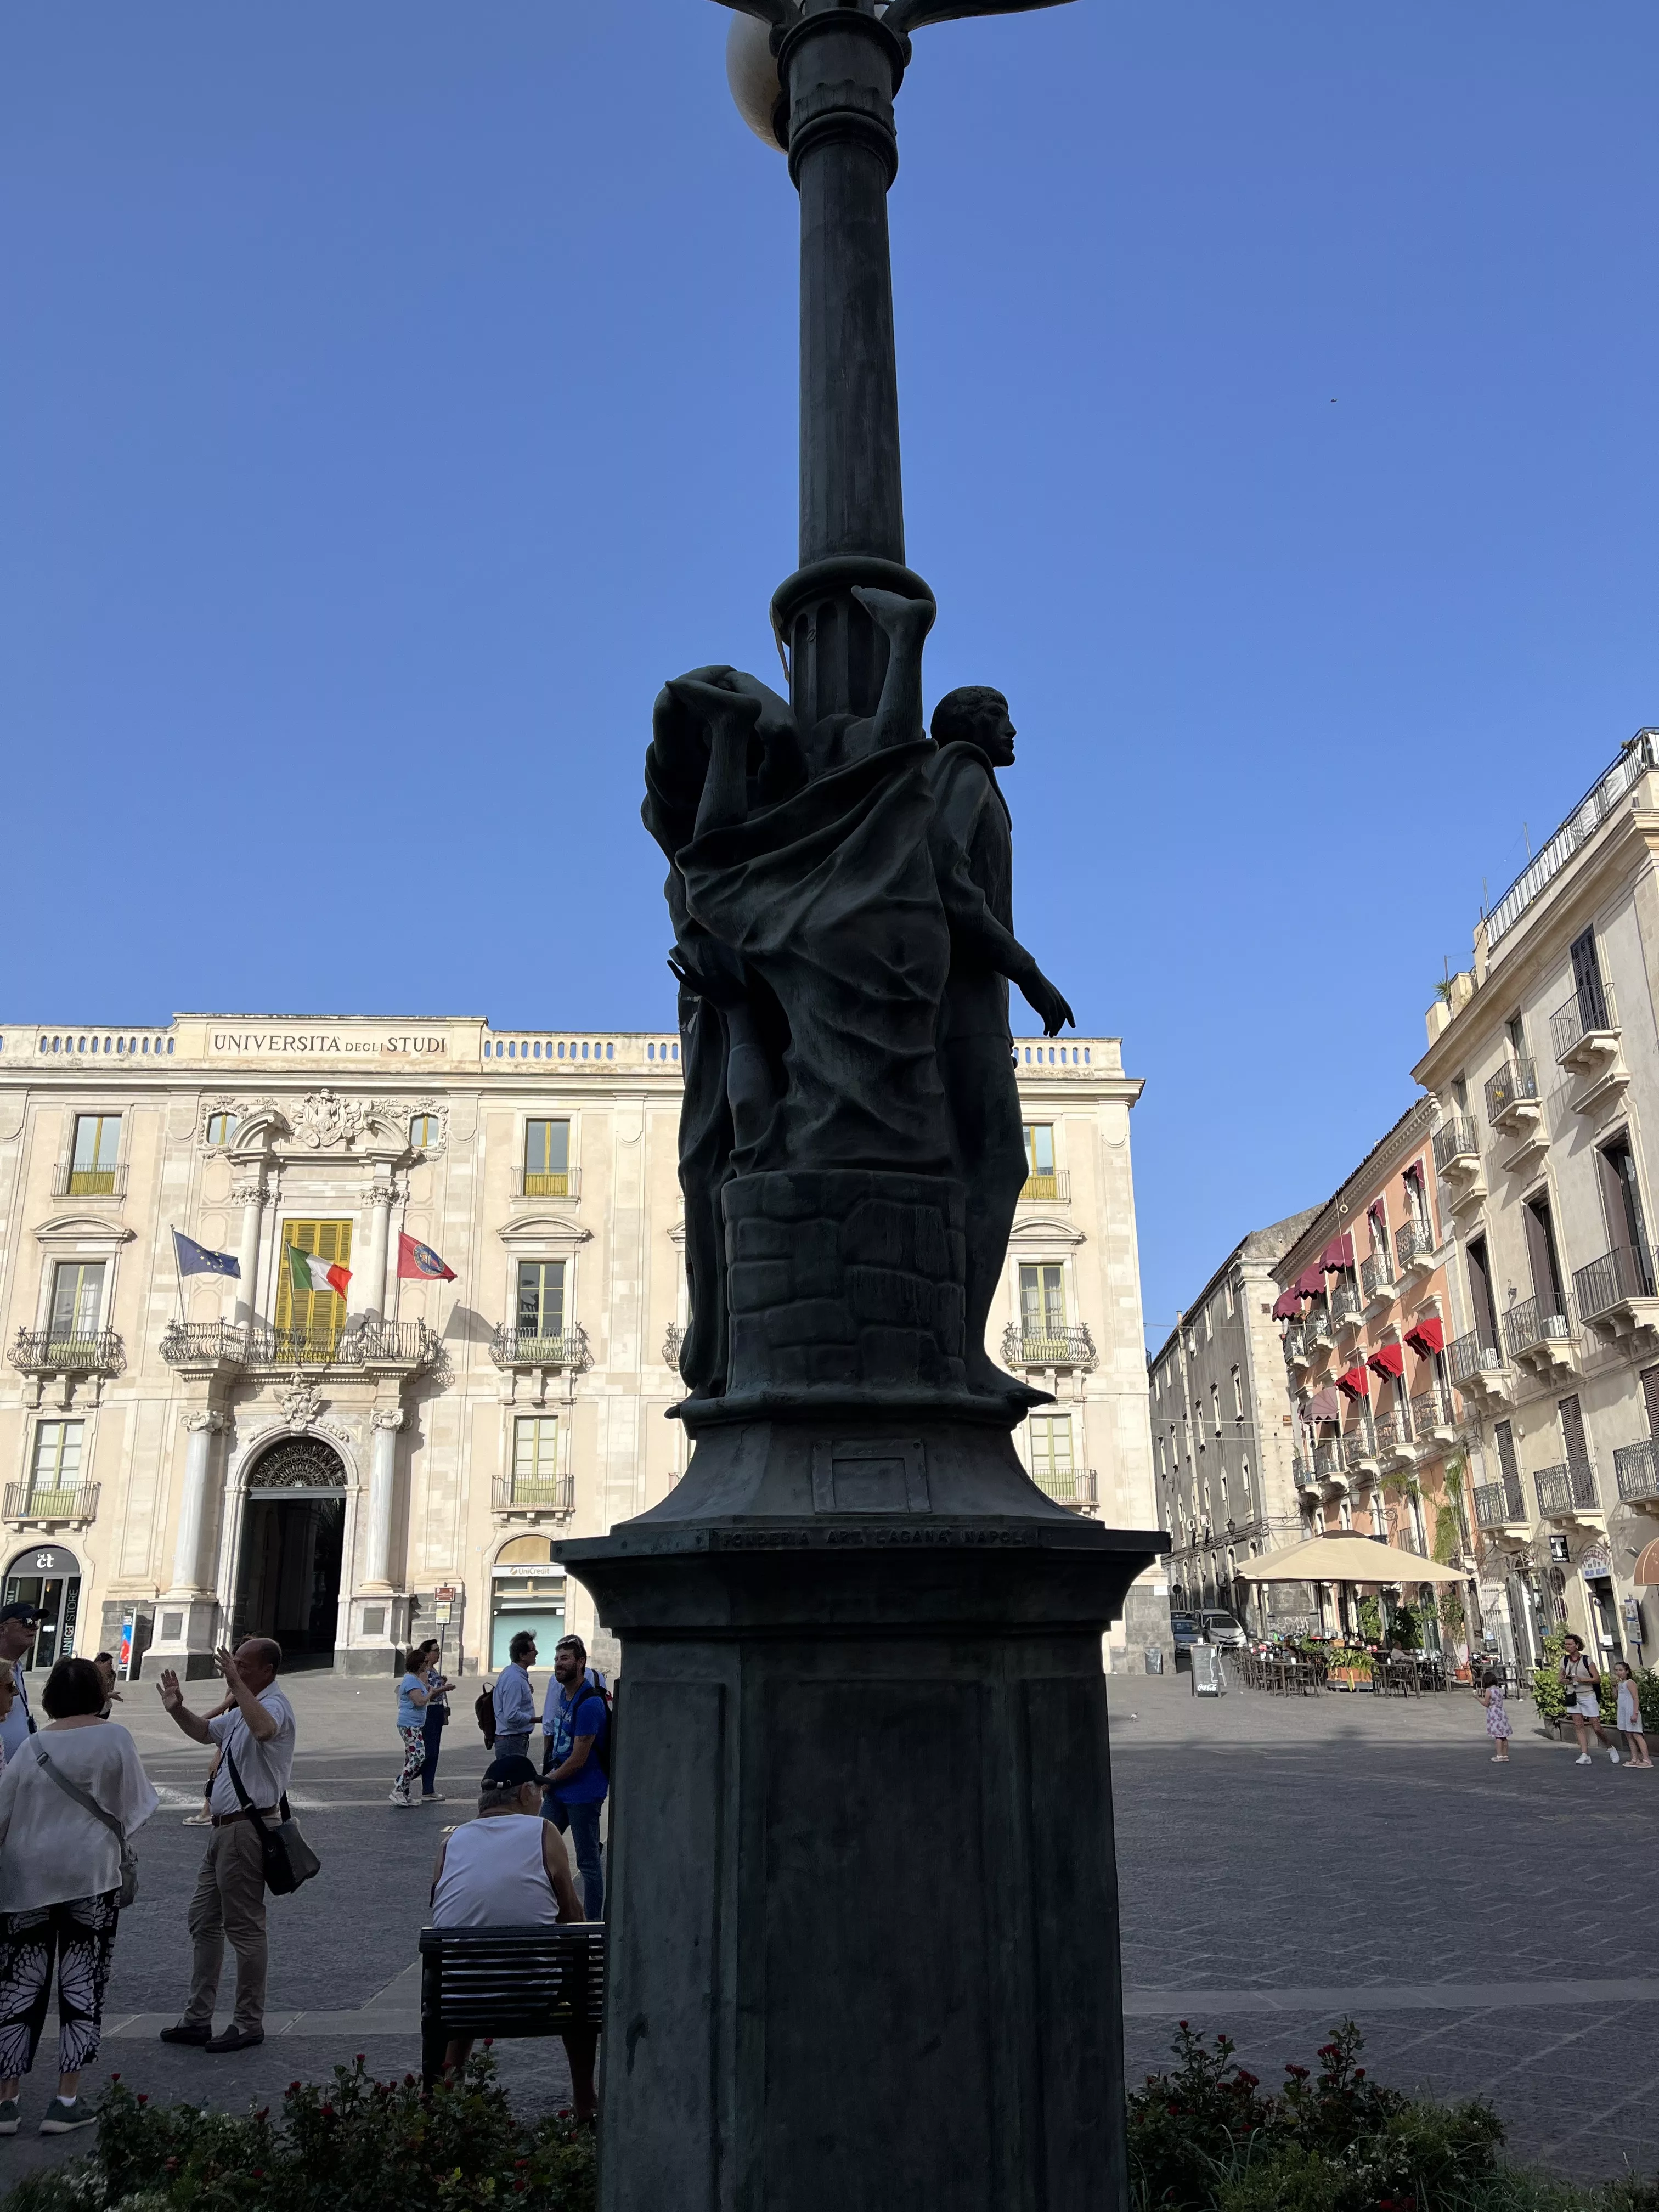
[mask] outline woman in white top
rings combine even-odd
[[[1587,1655],[1583,1639],[1572,1632],[1565,1635],[1561,1671],[1568,1715],[1572,1718],[1580,1747],[1577,1764],[1591,1764],[1589,1747],[1592,1732],[1607,1749],[1611,1764],[1620,1764],[1620,1754],[1600,1718],[1601,1674]]]
[[[528,1926],[583,1921],[562,1836],[543,1817],[540,1780],[532,1762],[520,1755],[492,1761],[483,1778],[477,1819],[457,1827],[441,1844],[434,1864],[431,1899],[434,1927]],[[598,2032],[577,2029],[563,2035],[578,2120],[592,2122],[595,2111],[593,2074]],[[446,2073],[459,2071],[471,2051],[471,2039],[451,2040],[446,2050]]]
[[[93,2124],[93,2114],[77,2103],[78,2075],[99,2053],[102,2010],[118,1912],[123,1843],[156,1808],[159,1800],[145,1776],[130,1732],[101,1717],[105,1686],[91,1661],[59,1660],[41,1697],[49,1720],[0,1772],[0,2136],[18,2132],[21,2078],[31,2070],[47,2011],[55,1952],[59,2021],[59,2087],[40,2125],[41,2135],[62,2134]],[[107,1818],[99,1818],[82,1800],[91,1800]]]
[[[1616,1724],[1625,1738],[1631,1771],[1652,1771],[1653,1764],[1647,1746],[1636,1680],[1631,1665],[1622,1658],[1613,1662],[1613,1671],[1616,1689]]]

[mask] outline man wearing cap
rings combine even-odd
[[[37,1729],[29,1705],[21,1661],[31,1648],[40,1617],[39,1608],[27,1602],[15,1602],[0,1609],[0,1658],[10,1662],[16,1694],[4,1719],[0,1721],[0,1747],[8,1764],[16,1757]]]
[[[477,1818],[459,1826],[441,1844],[434,1863],[431,1899],[434,1927],[526,1926],[582,1920],[563,1841],[550,1824],[541,1819],[541,1781],[532,1763],[521,1754],[496,1757],[483,1772]],[[595,2111],[593,2072],[598,2031],[577,2028],[563,2035],[577,2118],[590,2122]],[[463,2065],[471,2045],[470,2039],[452,2041],[446,2049],[446,2069],[453,2071]]]

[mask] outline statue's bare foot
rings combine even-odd
[[[896,653],[908,649],[917,653],[936,618],[937,606],[931,599],[911,599],[879,589],[854,586],[851,595],[863,605],[888,639]]]
[[[716,732],[732,729],[751,730],[760,718],[763,700],[687,677],[671,680],[665,688],[679,704]]]

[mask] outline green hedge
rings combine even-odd
[[[163,2108],[131,2092],[116,2075],[100,2102],[95,2147],[88,2158],[27,2175],[3,2199],[0,2212],[592,2212],[595,2197],[593,2137],[565,2113],[528,2123],[514,2118],[487,2051],[471,2061],[460,2081],[426,2094],[412,2075],[385,2083],[367,2074],[363,2058],[336,2069],[331,2085],[291,2083],[277,2121],[264,2109],[237,2116],[179,2105]]]

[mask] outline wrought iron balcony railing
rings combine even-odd
[[[1449,1394],[1431,1387],[1413,1394],[1409,1402],[1411,1430],[1413,1437],[1419,1443],[1429,1440],[1436,1430],[1451,1425],[1455,1419]]]
[[[1089,1468],[1048,1467],[1034,1471],[1033,1479],[1044,1494],[1059,1504],[1082,1508],[1092,1507],[1098,1503],[1097,1471]]]
[[[1529,1057],[1517,1056],[1507,1063],[1486,1083],[1485,1095],[1489,1120],[1493,1126],[1502,1127],[1505,1117],[1518,1105],[1537,1103],[1540,1096],[1534,1063]]]
[[[574,1505],[574,1476],[569,1474],[547,1477],[532,1477],[510,1474],[492,1479],[492,1510],[499,1514],[519,1510],[572,1512]]]
[[[1648,1246],[1625,1246],[1610,1251],[1573,1273],[1573,1293],[1580,1315],[1587,1321],[1607,1313],[1620,1304],[1638,1297],[1654,1297],[1656,1280],[1654,1256]]]
[[[1329,1310],[1322,1299],[1311,1305],[1304,1316],[1303,1324],[1304,1347],[1310,1349],[1319,1344],[1330,1344],[1333,1340],[1333,1322]]]
[[[1522,1486],[1518,1476],[1504,1474],[1496,1481],[1474,1486],[1475,1517],[1479,1527],[1492,1528],[1523,1521],[1525,1514]]]
[[[1616,1486],[1620,1498],[1626,1501],[1659,1497],[1659,1449],[1651,1437],[1615,1449],[1613,1455]]]
[[[1392,1262],[1385,1250],[1378,1250],[1371,1254],[1363,1261],[1360,1271],[1362,1289],[1368,1301],[1385,1290],[1391,1290],[1395,1280]]]
[[[1501,1374],[1506,1364],[1501,1347],[1495,1342],[1483,1340],[1483,1333],[1476,1329],[1454,1340],[1446,1349],[1453,1382],[1460,1386],[1478,1376]]]
[[[493,1332],[490,1346],[491,1358],[497,1368],[503,1370],[517,1368],[556,1368],[582,1370],[592,1364],[585,1332],[580,1326],[560,1334],[544,1334],[501,1323]]]
[[[21,1373],[32,1375],[118,1375],[126,1364],[122,1337],[113,1330],[79,1333],[70,1330],[31,1330],[20,1328],[10,1352],[11,1364]]]
[[[1557,1061],[1563,1061],[1589,1036],[1616,1036],[1620,1028],[1611,987],[1594,979],[1580,985],[1571,1000],[1551,1017],[1552,1040]]]
[[[1069,1170],[1030,1172],[1018,1194],[1020,1200],[1026,1202],[1037,1201],[1068,1203],[1071,1198]]]
[[[21,1526],[88,1523],[95,1518],[101,1485],[77,1482],[51,1486],[23,1480],[5,1484],[3,1514],[5,1522]]]
[[[1284,1338],[1284,1349],[1286,1364],[1291,1364],[1305,1359],[1307,1348],[1304,1324],[1300,1320],[1292,1320],[1287,1325]]]
[[[1088,1327],[1023,1329],[1011,1323],[1005,1332],[1002,1345],[1002,1363],[1008,1367],[1093,1369],[1098,1357]]]
[[[1378,1456],[1381,1445],[1380,1433],[1376,1441],[1362,1429],[1352,1431],[1342,1439],[1342,1461],[1344,1468],[1350,1472],[1362,1472],[1374,1465]],[[1377,1425],[1380,1432],[1381,1421]]]
[[[1479,1167],[1479,1152],[1474,1124],[1471,1117],[1455,1115],[1448,1118],[1434,1133],[1433,1152],[1437,1170],[1443,1175],[1455,1166]]]
[[[1431,1232],[1421,1224],[1409,1220],[1395,1232],[1395,1250],[1401,1273],[1410,1271],[1425,1272],[1432,1266],[1432,1256],[1436,1248]]]
[[[1519,1357],[1546,1342],[1570,1342],[1574,1334],[1571,1319],[1564,1304],[1552,1292],[1540,1294],[1511,1308],[1504,1317],[1504,1326],[1507,1347],[1511,1357]]]
[[[376,1366],[424,1367],[433,1363],[441,1350],[439,1338],[422,1322],[394,1322],[371,1316],[350,1317],[339,1329],[280,1328],[270,1323],[172,1322],[164,1332],[160,1346],[161,1357],[170,1366],[184,1368],[217,1363],[237,1366],[317,1366],[359,1370]]]
[[[1402,1444],[1409,1445],[1413,1439],[1408,1413],[1402,1411],[1386,1410],[1373,1416],[1376,1455],[1382,1460],[1395,1456]]]
[[[1577,1510],[1598,1510],[1600,1503],[1595,1475],[1589,1464],[1572,1462],[1539,1471],[1534,1477],[1540,1510],[1547,1517],[1566,1517]]]
[[[1357,1322],[1363,1311],[1363,1301],[1358,1290],[1352,1281],[1343,1280],[1337,1285],[1332,1300],[1334,1324],[1340,1328],[1349,1322]]]
[[[574,1168],[555,1170],[532,1170],[521,1166],[514,1170],[512,1192],[513,1197],[572,1200],[579,1198],[579,1175]]]
[[[1314,1464],[1316,1476],[1320,1481],[1328,1480],[1342,1472],[1343,1447],[1337,1438],[1327,1438],[1316,1444]]]
[[[66,1161],[58,1163],[54,1170],[52,1186],[53,1197],[125,1197],[128,1171],[125,1163],[100,1166],[88,1166]]]

